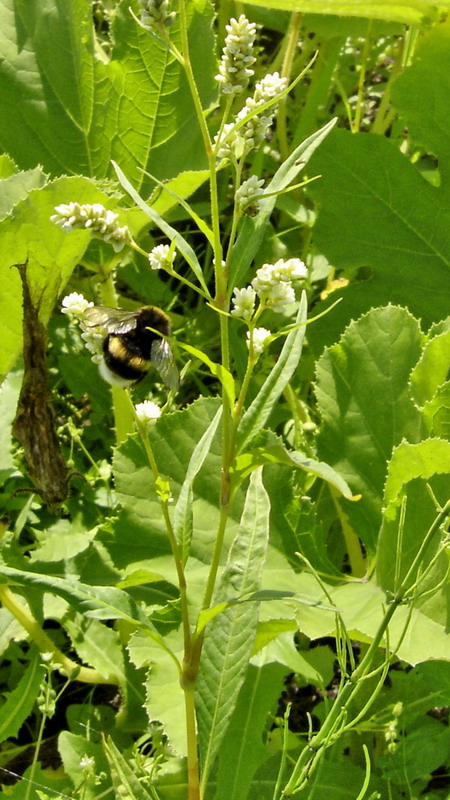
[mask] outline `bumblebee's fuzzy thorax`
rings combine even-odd
[[[153,306],[146,306],[135,312],[123,312],[118,309],[96,306],[85,309],[86,325],[88,331],[96,329],[105,333],[102,345],[102,356],[99,366],[102,377],[111,384],[124,387],[140,381],[147,373],[151,366],[155,367],[169,387],[177,390],[179,383],[178,374],[166,336],[170,335],[170,320],[163,311]]]

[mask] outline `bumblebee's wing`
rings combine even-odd
[[[85,323],[87,327],[102,327],[106,329],[108,333],[123,334],[135,329],[137,324],[137,316],[136,312],[125,312],[120,309],[101,306],[91,306],[86,309],[84,313]]]
[[[151,361],[153,365],[159,372],[165,383],[171,389],[176,391],[179,387],[179,374],[169,345],[166,339],[159,339],[153,342],[151,350]]]

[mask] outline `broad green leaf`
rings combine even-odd
[[[59,561],[71,558],[86,550],[94,539],[97,531],[97,527],[89,531],[83,530],[81,520],[78,524],[66,519],[61,519],[44,531],[36,533],[36,546],[33,550],[30,557],[30,563],[39,562],[50,562]]]
[[[145,709],[150,723],[157,720],[162,724],[171,746],[179,756],[185,756],[187,747],[186,738],[186,724],[184,694],[180,685],[180,666],[183,656],[183,644],[181,630],[169,632],[164,638],[167,650],[163,650],[155,641],[143,633],[137,632],[131,637],[128,647],[131,661],[138,667],[148,666],[148,675],[145,683],[146,689],[146,696]]]
[[[0,265],[0,334],[2,345],[0,356],[0,373],[7,372],[17,359],[22,347],[22,287],[18,270],[12,265],[28,262],[27,273],[32,302],[39,307],[39,319],[46,325],[57,299],[63,290],[74,268],[84,254],[91,235],[86,231],[77,230],[67,234],[49,220],[56,205],[76,200],[81,203],[100,203],[111,208],[111,199],[88,179],[77,177],[63,177],[36,189],[31,189],[26,198],[19,201],[10,214],[0,222],[0,247],[2,254],[2,261]]]
[[[39,652],[34,651],[29,663],[15,689],[7,694],[5,700],[0,709],[0,741],[2,742],[11,737],[16,737],[21,727],[31,712],[40,690],[40,686],[45,670]]]
[[[445,382],[450,371],[450,330],[431,339],[425,346],[421,357],[411,376],[411,388],[412,396],[419,406],[423,406],[427,401],[431,401],[440,385]]]
[[[430,479],[434,474],[450,472],[450,443],[439,439],[430,439],[416,444],[409,444],[405,442],[396,447],[392,455],[385,487],[384,500],[387,516],[394,516],[388,512],[401,504],[401,491],[405,484],[416,478]]]
[[[263,732],[265,728],[268,714],[276,709],[277,701],[281,694],[286,670],[278,664],[270,664],[258,669],[250,666],[227,732],[220,749],[215,800],[244,800],[247,796],[252,777],[258,768],[268,757],[267,749],[263,742]]]
[[[445,479],[428,478],[428,480],[417,478],[406,483],[402,489],[401,496],[403,501],[401,506],[394,502],[386,508],[380,533],[377,554],[377,583],[391,595],[401,596],[406,590],[410,599],[413,592],[421,603],[421,592],[434,595],[440,606],[441,616],[445,611],[446,600],[438,591],[442,582],[446,579],[448,567],[448,559],[442,551],[442,540],[444,535],[437,523],[439,519],[434,498],[430,495],[429,487],[439,499],[448,499],[448,487],[450,480],[450,460]]]
[[[115,487],[122,509],[114,526],[114,535],[99,532],[100,538],[115,566],[126,570],[145,568],[151,571],[160,571],[152,565],[151,559],[170,554],[170,548],[167,535],[146,454],[135,437],[130,437],[116,452],[114,458]],[[211,398],[201,398],[181,411],[162,416],[151,429],[150,440],[161,473],[169,480],[172,494],[176,504],[193,451],[219,409],[219,401]],[[218,503],[220,480],[221,456],[219,442],[214,440],[201,470],[196,479],[196,488],[193,506],[193,536],[190,556],[208,564],[216,537],[220,514]],[[230,526],[227,532],[227,544],[231,539],[241,512],[241,497],[236,497],[237,501],[230,514]]]
[[[299,145],[281,165],[265,189],[265,193],[273,195],[260,201],[261,205],[259,214],[255,217],[246,216],[233,249],[232,262],[230,273],[230,286],[239,286],[246,272],[257,252],[262,241],[266,227],[277,201],[277,195],[289,186],[307,163],[316,149],[330,132],[336,123],[336,119],[333,119]]]
[[[418,582],[418,597],[424,589],[432,590],[446,577],[447,559],[442,555],[424,581],[423,576],[439,549],[442,533],[436,525],[438,511],[435,498],[443,505],[449,500],[450,470],[450,442],[431,438],[413,446],[404,442],[394,450],[386,482],[383,521],[379,541],[377,563],[377,580],[380,586],[391,592],[408,589]],[[435,497],[430,494],[429,487],[433,490]]]
[[[415,142],[423,146],[430,152],[439,158],[439,172],[443,180],[442,192],[448,195],[448,187],[443,184],[450,178],[450,149],[446,130],[450,122],[450,112],[447,101],[449,84],[450,46],[450,24],[448,19],[442,24],[436,25],[424,36],[419,38],[413,62],[392,82],[392,100],[395,108],[407,122],[409,134]]]
[[[301,356],[303,341],[306,327],[302,327],[288,334],[278,359],[255,398],[241,419],[238,429],[238,452],[242,452],[262,429],[267,421],[281,394],[296,370]],[[296,319],[296,324],[306,323],[307,306],[306,301],[306,296],[303,292]]]
[[[179,198],[184,200],[189,197],[201,186],[209,179],[209,170],[184,170],[174,178],[158,186],[154,191],[150,199],[152,208],[162,217],[167,217],[168,213],[174,209],[179,203]]]
[[[40,167],[24,172],[16,172],[0,182],[1,191],[0,194],[0,219],[3,219],[13,208],[19,201],[24,200],[32,189],[42,188],[47,182],[47,178]]]
[[[450,638],[446,622],[437,622],[424,613],[421,609],[413,606],[412,610],[408,605],[400,605],[396,610],[389,626],[389,642],[391,650],[401,659],[412,665],[431,659],[450,661]],[[383,590],[369,582],[352,582],[338,587],[327,587],[332,598],[343,619],[350,638],[367,643],[373,639],[386,612],[386,596]],[[305,606],[297,614],[299,629],[312,639],[316,639],[326,636],[335,636],[335,615],[328,611]]]
[[[371,550],[374,546],[381,522],[381,510],[384,482],[392,448],[405,438],[416,442],[420,433],[420,415],[409,396],[409,376],[420,355],[421,333],[417,322],[405,309],[389,306],[370,312],[349,326],[338,344],[326,350],[317,365],[316,395],[322,419],[322,427],[317,440],[317,454],[335,469],[349,484],[354,494],[362,494],[358,503],[345,504],[345,512],[355,532]]]
[[[237,701],[240,689],[244,681],[258,620],[258,603],[246,603],[228,609],[214,618],[207,627],[196,693],[196,703],[199,733],[199,742],[202,766],[202,781],[205,785],[221,744]],[[269,499],[262,483],[261,468],[252,474],[240,525],[229,554],[228,560],[214,599],[215,603],[226,601],[233,596],[246,594],[259,589],[266,555],[269,531]]]
[[[429,434],[448,439],[450,439],[450,380],[439,387],[432,399],[425,403],[421,410],[426,428]]]
[[[193,485],[195,478],[200,470],[209,452],[212,441],[216,433],[221,417],[223,407],[219,407],[218,411],[207,429],[197,444],[192,454],[174,512],[174,533],[179,544],[180,550],[182,555],[183,563],[187,561],[192,535],[192,517]]]
[[[82,661],[89,664],[105,677],[116,675],[123,687],[125,680],[125,674],[122,644],[116,631],[102,624],[97,620],[78,614],[73,617],[66,615],[62,623],[69,636],[73,646]]]
[[[0,154],[0,178],[4,179],[9,177],[17,172],[17,167],[13,160],[6,154]]]
[[[279,634],[276,639],[267,644],[262,651],[253,656],[252,660],[252,664],[261,668],[266,664],[275,663],[283,665],[300,677],[304,683],[311,683],[316,686],[319,686],[325,689],[320,673],[307,661],[304,654],[300,653],[298,648],[294,640],[294,635],[291,631],[287,632],[286,631]]]
[[[73,0],[63,14],[53,0],[5,0],[0,13],[0,60],[0,143],[21,168],[27,169],[40,162],[51,175],[82,173],[97,177],[112,176],[111,159],[117,160],[139,189],[145,179],[141,169],[148,169],[162,178],[176,176],[188,162],[193,169],[204,167],[205,157],[197,119],[184,71],[160,40],[141,29],[129,11],[130,2],[125,0],[116,7],[112,27],[113,48],[108,56],[95,41],[91,5],[87,0]],[[193,66],[201,99],[207,108],[218,91],[213,78],[216,70],[213,35],[211,30],[212,10],[208,3],[189,8],[187,22]],[[179,24],[176,20],[170,34],[181,48]],[[11,126],[10,107],[15,109],[16,124]],[[134,15],[139,16],[138,2],[132,0]],[[23,101],[17,106],[18,95]]]
[[[12,440],[11,425],[15,415],[23,375],[21,371],[14,371],[9,374],[2,383],[0,387],[0,485],[15,471],[15,466],[12,454]]]
[[[321,207],[314,229],[315,244],[333,265],[350,277],[363,267],[366,278],[332,294],[318,309],[326,307],[340,295],[343,299],[338,308],[312,326],[309,338],[316,350],[336,340],[350,319],[376,305],[384,305],[389,302],[405,305],[426,325],[447,316],[450,298],[449,268],[450,264],[450,187],[443,183],[439,189],[430,185],[389,140],[379,136],[334,130],[315,154],[310,163],[311,173],[323,176],[308,187],[308,191]],[[434,102],[440,107],[447,104],[447,90],[434,81]]]
[[[332,14],[351,17],[365,17],[412,25],[421,23],[429,11],[430,7],[428,0],[399,0],[393,3],[382,0],[345,0],[326,0],[318,5],[317,0],[249,0],[249,4],[271,8],[277,10],[286,10],[290,12]]]
[[[103,744],[106,757],[109,763],[112,781],[116,796],[129,798],[129,800],[155,800],[155,793],[149,793],[126,758],[122,755],[121,751],[117,748],[112,739],[108,738]]]

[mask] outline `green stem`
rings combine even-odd
[[[201,800],[202,795],[201,792],[199,778],[199,768],[197,748],[196,716],[195,713],[195,700],[193,688],[184,687],[184,691],[187,741],[187,760],[188,782],[188,800]]]
[[[281,76],[290,79],[301,25],[302,14],[298,12],[294,12],[291,16],[288,29],[285,40],[286,44],[281,72]],[[286,96],[280,101],[277,116],[277,133],[282,161],[286,160],[289,154],[286,114],[287,100]]]
[[[189,617],[187,595],[187,586],[181,553],[175,535],[170,517],[168,506],[169,501],[168,492],[166,497],[164,490],[159,493],[160,504],[171,549],[174,560],[177,573],[180,595],[181,611],[184,639],[185,660],[189,660],[191,651],[191,638]],[[134,413],[136,423],[149,463],[154,478],[156,491],[164,486],[165,482],[160,473],[149,439],[146,427]]]
[[[366,576],[367,567],[359,539],[349,522],[347,517],[343,510],[339,501],[339,493],[331,487],[331,492],[336,509],[341,523],[342,531],[344,538],[351,568],[352,577],[360,578]]]
[[[370,19],[368,23],[367,33],[364,44],[362,55],[360,71],[358,83],[357,101],[356,105],[354,122],[352,128],[352,132],[358,132],[360,128],[362,114],[364,103],[364,87],[366,75],[366,68],[371,44],[370,37],[372,22]]]
[[[339,693],[321,729],[311,740],[308,746],[302,752],[295,766],[290,779],[283,790],[282,797],[285,798],[293,795],[306,785],[313,771],[317,766],[326,749],[334,742],[334,735],[338,728],[342,726],[353,698],[360,688],[360,683],[365,674],[369,671],[392,617],[398,606],[398,602],[393,602],[388,608],[371,644],[363,658]]]
[[[68,676],[79,681],[94,684],[107,684],[118,685],[119,681],[117,677],[113,675],[106,677],[101,676],[97,670],[81,666],[63,654],[56,646],[43,630],[37,621],[12,593],[8,587],[0,584],[0,601],[29,634],[42,653],[51,653],[53,662]]]
[[[405,47],[405,40],[401,39],[389,77],[384,89],[383,95],[374,120],[371,128],[371,132],[381,135],[385,134],[396,113],[390,108],[392,83],[398,76],[402,72]]]
[[[346,41],[341,37],[328,40],[321,45],[318,57],[314,65],[311,76],[311,80],[304,107],[299,114],[299,121],[294,134],[292,145],[293,149],[317,128],[317,113],[326,106],[336,67],[342,47]],[[306,55],[305,64],[310,58],[309,51]]]

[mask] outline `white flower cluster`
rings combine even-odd
[[[169,12],[169,4],[168,0],[139,0],[141,23],[143,27],[150,29],[163,25],[167,27],[172,24],[176,16],[175,12]]]
[[[136,405],[135,408],[136,414],[140,422],[147,426],[153,423],[157,419],[161,416],[161,410],[159,406],[155,403],[147,400],[143,402]]]
[[[243,182],[236,192],[235,197],[236,206],[239,213],[243,213],[245,209],[252,205],[259,211],[260,205],[258,198],[263,195],[264,178],[259,180],[256,175],[252,175],[250,178]]]
[[[70,314],[78,318],[83,317],[86,308],[93,306],[93,302],[87,300],[81,293],[73,292],[72,293],[64,297],[62,301],[62,313],[66,314]]]
[[[169,257],[170,247],[171,246],[162,244],[153,248],[149,254],[148,258],[150,267],[154,270],[165,269],[172,267],[176,254],[174,250]]]
[[[292,283],[307,278],[307,269],[304,263],[298,258],[293,258],[286,260],[280,259],[274,264],[263,264],[256,272],[256,276],[247,288],[233,290],[233,307],[231,314],[248,322],[252,319],[255,308],[256,295],[263,307],[269,307],[278,312],[282,312],[285,306],[295,301],[295,293]]]
[[[279,76],[278,72],[266,75],[256,86],[253,97],[247,99],[243,107],[236,117],[235,122],[224,125],[219,138],[217,134],[214,141],[217,147],[216,155],[218,159],[238,160],[249,153],[253,149],[257,147],[268,134],[276,111],[276,104],[271,105],[261,115],[255,114],[236,130],[236,125],[246,119],[251,114],[270,100],[276,99],[287,87],[287,78]]]
[[[91,204],[81,204],[74,202],[55,207],[56,214],[51,216],[50,220],[67,232],[77,229],[85,229],[90,230],[92,234],[112,245],[115,252],[121,251],[125,245],[132,243],[131,235],[127,226],[119,227],[117,222],[119,215],[107,209],[102,205],[97,203]]]
[[[254,357],[255,355],[257,357],[263,353],[265,343],[267,338],[271,336],[271,332],[267,329],[263,327],[258,327],[260,328],[255,328],[251,331],[247,331],[246,337],[247,341],[247,346],[250,350],[250,346],[252,345]]]
[[[227,35],[222,53],[222,57],[219,67],[219,74],[214,77],[221,85],[221,93],[226,94],[240,94],[247,86],[250,78],[254,73],[251,67],[256,60],[252,53],[256,32],[256,23],[250,23],[243,13],[238,20],[231,18],[229,23],[226,27]]]
[[[73,292],[62,299],[62,313],[75,316],[78,320],[82,331],[81,336],[88,351],[92,353],[92,361],[98,365],[103,359],[103,344],[107,331],[96,326],[94,330],[87,327],[85,323],[84,314],[87,308],[91,307],[95,304],[88,300],[80,293]]]

